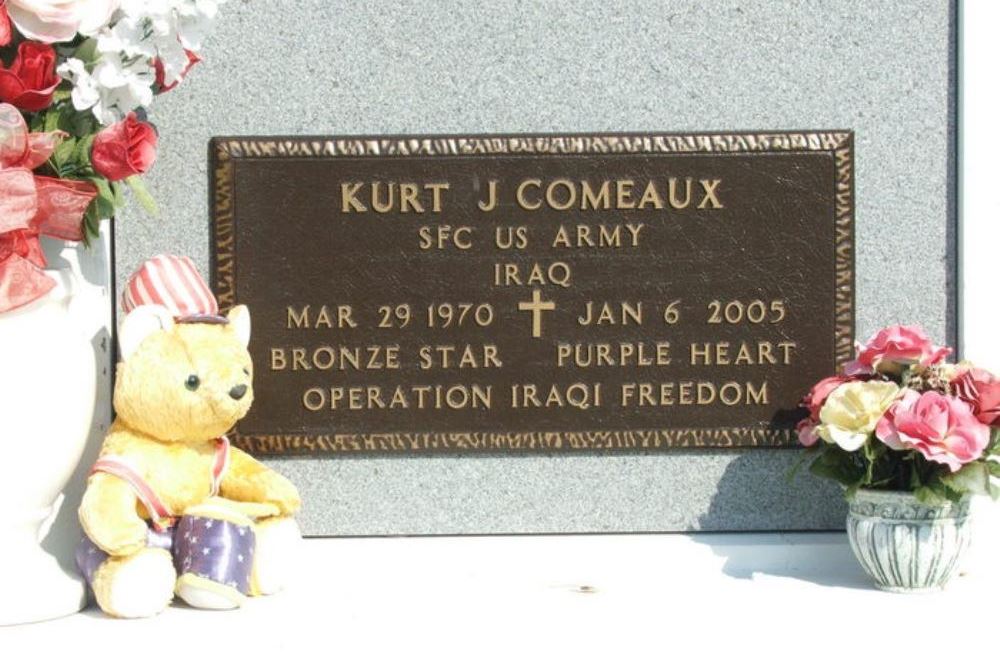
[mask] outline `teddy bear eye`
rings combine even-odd
[[[200,379],[196,374],[192,374],[188,376],[185,382],[185,386],[188,390],[193,391],[197,390],[200,385]]]
[[[248,368],[244,368],[243,371],[246,376],[250,376],[250,372]]]

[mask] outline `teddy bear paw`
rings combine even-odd
[[[176,594],[189,605],[194,608],[212,610],[229,610],[241,607],[245,601],[245,596],[234,586],[219,583],[208,578],[192,573],[184,573],[177,579]]]
[[[111,558],[102,565],[95,575],[93,588],[96,600],[101,609],[110,615],[122,618],[142,618],[156,615],[168,606],[173,597],[176,574],[170,553],[163,549],[146,548],[124,558]]]
[[[254,593],[258,595],[268,595],[276,593],[284,588],[292,574],[299,565],[298,554],[302,539],[296,520],[289,518],[273,518],[259,521],[255,524],[256,543],[252,577]]]

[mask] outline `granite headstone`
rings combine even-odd
[[[935,339],[955,344],[954,7],[949,2],[881,3],[661,2],[587,3],[350,3],[311,0],[295,3],[227,3],[205,52],[206,59],[178,89],[157,99],[150,116],[161,132],[162,148],[148,185],[162,207],[161,219],[151,219],[133,205],[115,222],[118,284],[147,256],[160,252],[189,253],[209,275],[208,149],[211,137],[239,135],[328,135],[628,132],[684,132],[710,129],[849,128],[855,133],[857,336],[863,338],[884,324],[921,322]],[[405,454],[273,459],[270,463],[297,482],[306,500],[301,524],[307,534],[404,534],[608,532],[702,530],[840,529],[845,511],[837,488],[804,478],[790,484],[784,479],[798,452],[678,449],[673,451],[464,456]]]

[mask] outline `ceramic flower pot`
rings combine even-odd
[[[109,417],[110,339],[106,323],[111,319],[108,262],[100,247],[81,251],[65,245],[49,253],[49,274],[58,285],[47,294],[26,306],[0,314],[0,347],[3,357],[3,373],[0,377],[0,587],[0,625],[35,621],[65,615],[79,610],[85,601],[83,584],[70,568],[72,548],[80,537],[75,519],[76,499],[61,495],[72,477],[79,487],[85,474],[80,461],[88,444],[98,444]],[[90,253],[81,269],[76,253]]]
[[[957,572],[970,541],[970,500],[940,505],[928,505],[918,502],[910,492],[859,490],[850,502],[847,524],[847,531],[852,548],[861,565],[880,589],[895,592],[930,592],[942,589]]]

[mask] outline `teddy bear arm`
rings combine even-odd
[[[277,506],[282,515],[290,515],[296,513],[301,505],[300,497],[295,487],[287,478],[268,468],[241,450],[233,448],[229,469],[221,484],[221,495],[225,498],[237,501],[259,503],[270,503]]]
[[[148,526],[137,513],[137,498],[133,490],[124,480],[105,473],[95,473],[90,479],[79,509],[79,518],[84,531],[93,542],[104,551],[114,556],[126,556],[138,551],[146,545]]]

